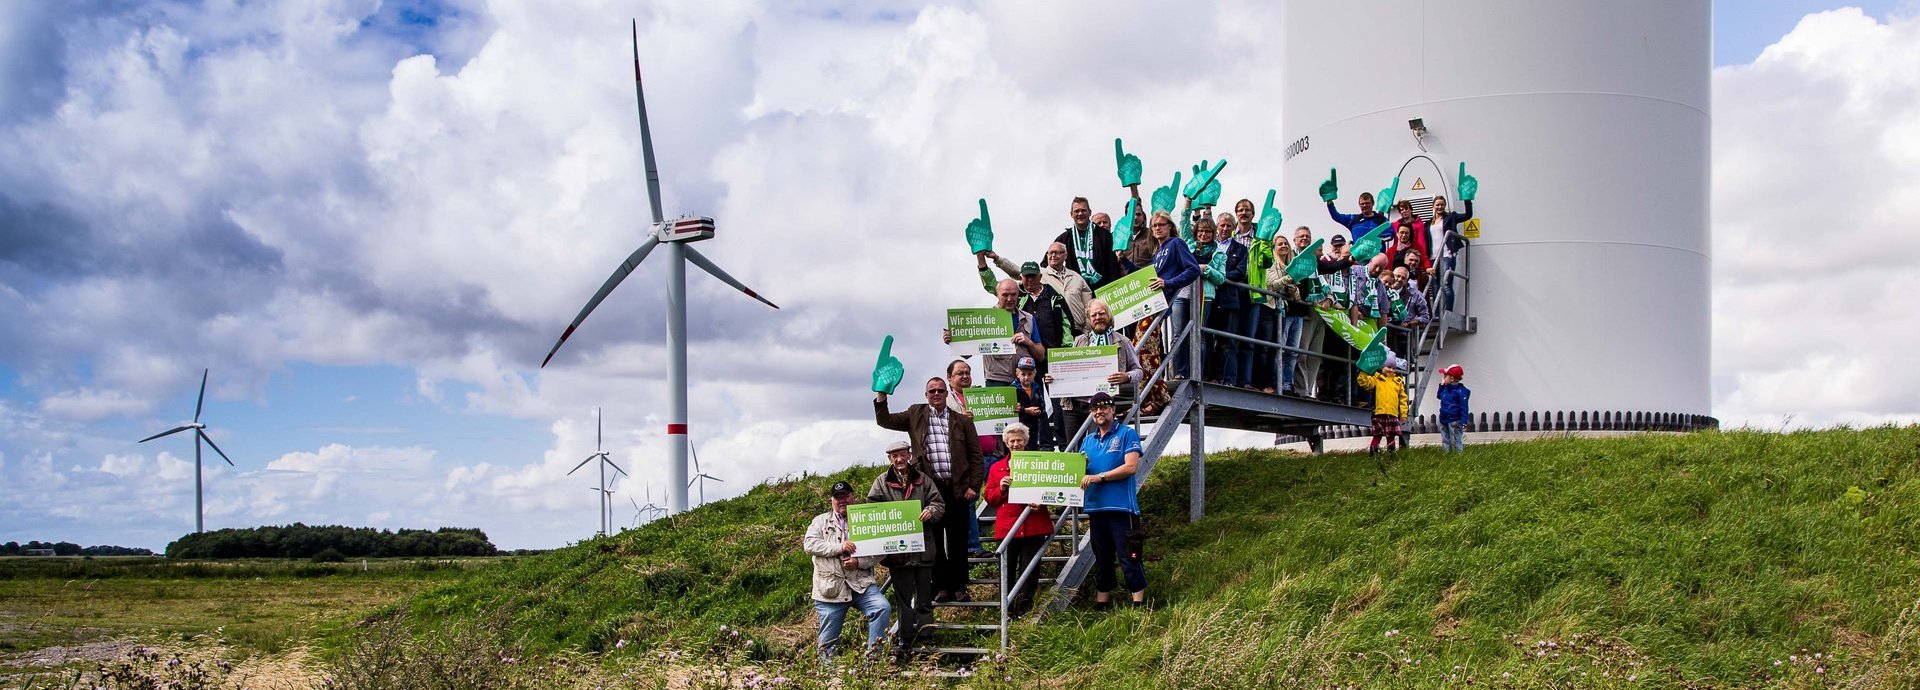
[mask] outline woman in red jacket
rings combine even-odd
[[[985,501],[995,509],[994,534],[996,540],[1008,541],[1007,579],[1018,577],[1037,554],[1044,550],[1054,530],[1052,518],[1046,506],[1035,504],[1027,512],[1028,504],[1007,503],[1012,481],[1009,471],[1011,451],[1025,451],[1031,432],[1024,424],[1012,423],[1003,430],[1003,440],[1009,451],[1007,458],[990,466],[985,485]],[[1038,569],[1020,583],[1008,609],[1009,617],[1019,617],[1031,607],[1039,576]],[[1016,532],[1015,525],[1024,510],[1028,513]]]

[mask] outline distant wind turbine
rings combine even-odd
[[[668,510],[652,502],[650,485],[645,490],[645,497],[649,498],[649,503],[643,506],[630,496],[629,499],[637,512],[633,526],[636,527],[664,516]]]
[[[613,492],[607,487],[606,468],[610,466],[623,476],[628,474],[611,461],[608,453],[602,449],[602,423],[600,409],[596,407],[596,452],[590,455],[566,474],[570,475],[588,463],[599,459],[600,481],[596,488],[603,493],[600,497],[600,525],[599,534],[604,536],[609,532],[612,521],[609,495]]]
[[[166,431],[141,439],[142,443],[183,431],[192,430],[195,438],[196,522],[195,533],[204,532],[202,461],[201,442],[212,448],[231,466],[235,465],[204,431],[206,425],[199,422],[204,405],[204,398],[209,370],[203,368],[203,376],[193,421]]]
[[[670,513],[682,512],[687,509],[688,417],[687,357],[685,273],[689,262],[754,299],[777,309],[776,305],[732,277],[689,245],[694,242],[714,237],[714,220],[703,217],[682,217],[668,223],[663,217],[658,171],[655,161],[641,80],[637,42],[637,23],[633,24],[634,67],[643,159],[652,217],[651,236],[622,263],[566,328],[541,365],[545,366],[584,320],[645,258],[657,246],[665,242],[668,259],[666,299],[667,313],[669,417],[667,427],[670,454],[668,499]]]
[[[697,456],[697,450],[693,455],[693,467],[696,474],[693,479],[688,482],[687,488],[691,488],[695,482],[699,482],[699,504],[705,505],[704,490],[706,480],[710,480],[724,483],[724,480],[701,471]]]

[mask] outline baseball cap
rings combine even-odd
[[[1459,364],[1454,364],[1447,367],[1440,372],[1444,375],[1451,376],[1458,378],[1464,378],[1464,370]]]
[[[1329,239],[1329,244],[1333,246],[1342,246],[1347,244],[1347,239],[1341,235],[1335,234]]]
[[[1037,369],[1035,361],[1031,356],[1022,356],[1017,363],[1017,368],[1022,369]]]
[[[1089,400],[1090,406],[1112,405],[1114,401],[1112,396],[1103,391],[1094,393]]]
[[[838,497],[839,496],[851,495],[853,492],[853,487],[847,482],[843,480],[833,484],[831,488],[831,495]]]
[[[888,454],[898,451],[910,450],[911,446],[905,441],[898,441],[898,440],[888,444],[884,450]]]
[[[1023,262],[1020,268],[1020,275],[1024,276],[1033,275],[1040,275],[1041,271],[1038,263],[1033,261]]]

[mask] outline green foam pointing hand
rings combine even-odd
[[[1316,239],[1306,249],[1301,251],[1290,261],[1285,270],[1288,277],[1296,284],[1304,284],[1318,273],[1318,261],[1322,240]]]
[[[872,376],[872,391],[892,395],[903,379],[904,369],[902,362],[891,354],[891,349],[894,339],[892,335],[887,335],[884,340]]]
[[[1390,184],[1376,195],[1376,201],[1374,208],[1383,214],[1392,207],[1400,182],[1400,178],[1396,175]]]
[[[1142,163],[1136,155],[1126,153],[1124,149],[1120,138],[1116,138],[1115,145],[1117,173],[1123,187],[1130,187],[1140,184],[1142,169]]]
[[[1181,173],[1176,170],[1171,186],[1157,188],[1151,195],[1151,212],[1156,213],[1165,212],[1172,213],[1180,187]]]
[[[1384,340],[1389,329],[1381,328],[1376,330],[1366,346],[1361,351],[1356,362],[1357,368],[1366,373],[1371,374],[1379,372],[1387,361],[1388,353]]]
[[[1208,184],[1201,192],[1199,196],[1196,200],[1197,204],[1204,207],[1211,207],[1216,205],[1222,192],[1221,183],[1216,179]]]
[[[1464,160],[1459,164],[1458,181],[1458,196],[1463,201],[1473,201],[1477,195],[1478,185],[1477,178],[1466,173]]]
[[[1256,225],[1254,236],[1256,240],[1270,241],[1277,235],[1283,222],[1283,216],[1273,205],[1277,191],[1270,189],[1267,195],[1263,209]]]
[[[1227,164],[1227,160],[1223,159],[1216,165],[1209,167],[1209,161],[1204,160],[1192,169],[1194,175],[1183,191],[1183,195],[1191,201],[1197,203],[1202,195],[1206,193],[1209,187],[1214,187],[1213,198],[1217,202],[1219,191],[1214,184],[1219,173]],[[1198,205],[1212,205],[1202,203]]]
[[[1384,223],[1375,226],[1359,238],[1355,240],[1351,248],[1351,256],[1354,262],[1363,264],[1371,260],[1381,252],[1383,245],[1381,237],[1383,229],[1387,227]]]
[[[991,251],[993,237],[987,203],[983,198],[979,200],[980,215],[966,226],[966,237],[972,253],[978,253]]]
[[[1337,184],[1337,169],[1330,168],[1330,175],[1319,187],[1318,191],[1322,200],[1329,203],[1334,201],[1338,197]]]
[[[1112,232],[1112,245],[1115,252],[1123,252],[1129,250],[1134,231],[1134,224],[1133,220],[1138,210],[1139,199],[1130,199],[1125,213],[1121,218],[1115,220]]]

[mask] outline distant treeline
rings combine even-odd
[[[296,523],[288,526],[266,526],[244,529],[226,529],[186,535],[166,547],[165,556],[178,559],[221,558],[315,558],[319,560],[334,560],[343,558],[396,557],[493,556],[499,552],[480,529],[442,528],[435,530],[403,529],[397,531],[339,526],[312,526]]]
[[[105,545],[84,547],[70,542],[59,542],[51,543],[34,540],[23,544],[12,540],[0,546],[0,556],[14,556],[27,555],[30,551],[38,553],[49,549],[57,556],[153,556],[151,549]]]

